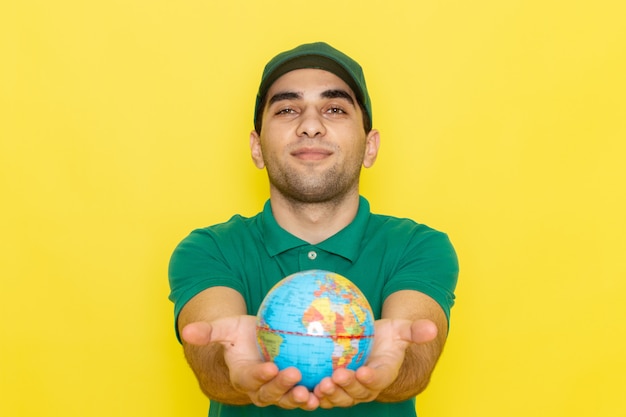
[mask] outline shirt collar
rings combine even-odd
[[[357,214],[351,223],[334,235],[314,246],[323,250],[343,257],[353,262],[358,256],[361,242],[364,235],[370,214],[370,208],[369,203],[364,197],[360,196]],[[262,230],[266,247],[270,256],[275,256],[281,253],[294,248],[309,245],[307,242],[293,235],[282,228],[276,221],[273,215],[271,208],[270,199],[265,203],[262,215]]]

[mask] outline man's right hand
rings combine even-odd
[[[306,410],[313,410],[319,407],[319,399],[304,386],[297,385],[301,378],[301,373],[295,368],[289,368],[279,371],[274,363],[263,361],[256,345],[256,317],[247,315],[221,318],[211,322],[193,322],[184,327],[181,334],[184,341],[189,344],[197,346],[207,346],[214,343],[220,343],[224,348],[224,359],[229,371],[231,383],[234,389],[247,395],[252,403],[260,407],[274,405],[287,409],[300,408]]]

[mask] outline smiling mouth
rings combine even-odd
[[[332,154],[332,152],[327,150],[319,149],[299,149],[299,150],[292,152],[291,155],[299,159],[304,160],[312,160],[310,161],[321,160],[326,158]]]

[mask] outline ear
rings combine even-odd
[[[378,131],[373,129],[368,134],[366,140],[366,144],[363,165],[365,168],[369,168],[373,165],[376,160],[378,153],[380,145],[380,135]]]
[[[260,137],[258,133],[253,130],[250,134],[250,142],[251,156],[254,163],[257,168],[262,169],[265,167],[262,152],[260,141]]]

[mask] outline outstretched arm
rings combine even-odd
[[[198,380],[201,390],[211,399],[228,404],[239,405],[254,404],[260,406],[275,405],[285,408],[301,408],[311,410],[317,408],[319,401],[304,387],[295,385],[301,380],[300,372],[293,367],[280,372],[273,363],[263,362],[256,346],[256,318],[246,314],[245,302],[239,293],[227,287],[214,287],[197,294],[181,311],[178,323],[182,337],[185,355]]]
[[[331,377],[325,379],[316,387],[315,392],[320,399],[320,406],[325,408],[350,406],[362,402],[375,400],[383,402],[397,402],[413,397],[426,388],[433,370],[443,348],[447,333],[447,320],[440,306],[431,298],[422,293],[407,290],[395,293],[388,297],[383,306],[382,319],[376,322],[374,345],[366,366],[359,368],[356,372],[343,369],[336,370]]]
[[[409,332],[405,329],[402,338],[406,340],[412,340],[406,348],[402,365],[394,382],[380,393],[376,400],[393,402],[408,399],[422,392],[427,386],[437,361],[441,354],[447,337],[448,323],[445,314],[439,305],[431,298],[421,293],[414,291],[401,291],[391,295],[384,303],[382,317],[393,320],[397,319],[410,321]]]

